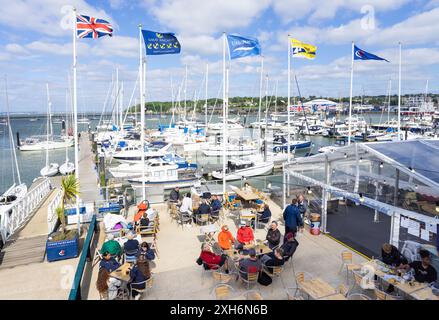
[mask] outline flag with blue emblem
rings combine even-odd
[[[316,53],[317,47],[313,45],[305,43],[302,42],[296,39],[291,39],[292,56],[294,57],[310,59],[314,59],[316,55]]]
[[[363,50],[354,45],[354,60],[383,60],[389,62],[389,61],[385,59],[371,53],[369,53]]]
[[[142,33],[145,44],[146,51],[146,55],[153,55],[172,54],[176,54],[180,53],[181,48],[180,44],[178,40],[173,33],[162,33],[146,30],[142,30]]]
[[[234,59],[248,56],[261,55],[261,48],[258,40],[253,38],[244,37],[236,35],[227,35],[227,39],[229,50],[230,59]]]

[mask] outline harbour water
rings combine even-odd
[[[45,163],[45,151],[30,151],[24,152],[17,150],[17,159],[20,170],[21,180],[30,186],[33,180],[39,176],[40,169],[44,167]],[[0,194],[4,192],[13,182],[12,169],[12,158],[7,126],[0,126]],[[15,143],[16,145],[16,133],[19,132],[20,139],[23,140],[32,135],[45,135],[46,131],[46,117],[40,117],[35,121],[35,117],[23,118],[15,118],[11,117],[11,125]],[[205,157],[201,151],[189,153],[188,158],[193,162],[204,168],[206,172],[209,168],[222,166],[222,157]],[[308,136],[305,138],[312,141],[313,145],[311,152],[316,153],[320,147],[334,144],[335,140],[319,136]],[[155,115],[146,115],[146,127],[150,129],[159,127],[158,125],[167,125],[172,117],[168,116],[160,118]],[[274,184],[282,179],[281,175],[275,172],[273,175],[269,176],[256,177],[249,180],[252,184],[262,186],[270,182]],[[60,164],[64,163],[66,155],[65,150],[60,149],[58,150],[51,150],[49,155],[50,161]],[[93,130],[100,120],[91,119],[89,124],[78,124],[79,131],[87,131],[89,126]],[[247,128],[242,132],[242,136],[254,139],[256,138],[258,129]],[[379,122],[381,114],[365,114],[364,117],[369,124]],[[53,128],[54,134],[60,134],[61,130],[61,123],[54,123]],[[69,160],[73,161],[74,157],[74,151],[72,147],[68,149]],[[247,117],[247,124],[256,121],[256,115],[251,115]],[[296,152],[296,157],[302,156],[310,150],[304,150]],[[215,114],[212,118],[212,122],[217,122],[222,121]]]

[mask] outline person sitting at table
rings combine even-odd
[[[105,252],[109,252],[113,257],[118,257],[122,255],[122,249],[119,243],[115,240],[114,239],[114,235],[110,233],[110,234],[107,235],[107,240],[103,245],[100,251],[101,253]]]
[[[142,255],[140,255],[132,269],[130,271],[130,279],[128,283],[128,288],[129,290],[134,289],[132,288],[141,290],[145,289],[146,285],[145,281],[147,281],[151,276],[151,274],[148,260]],[[136,300],[140,300],[140,295],[136,290],[132,290],[132,297]]]
[[[124,251],[126,254],[133,255],[137,255],[139,248],[139,244],[138,240],[134,238],[134,234],[130,232],[131,233],[128,233],[126,237],[128,240],[125,242],[124,247]]]
[[[185,197],[183,198],[181,207],[180,208],[180,213],[184,215],[189,215],[189,217],[192,213],[193,204],[192,200],[191,195],[190,193],[186,193]]]
[[[272,221],[271,226],[267,233],[266,238],[269,248],[272,249],[280,244],[281,234],[280,230],[278,229],[278,225],[277,221]]]
[[[249,258],[244,258],[239,261],[239,271],[241,276],[245,279],[247,279],[248,273],[258,273],[262,270],[262,265],[261,261],[257,258],[255,249],[252,248],[248,250]]]
[[[238,230],[236,240],[237,238],[237,242],[235,246],[238,249],[243,249],[245,245],[249,245],[253,244],[254,240],[254,235],[253,230],[250,226],[251,222],[248,220],[244,222],[243,221],[240,223],[240,227]]]
[[[143,255],[148,261],[151,261],[155,259],[155,255],[154,250],[151,249],[149,244],[146,242],[142,242],[142,243],[140,246],[140,250],[139,255]]]
[[[382,261],[389,266],[401,268],[408,265],[408,261],[399,251],[396,247],[388,243],[384,243],[382,247],[381,254]]]
[[[144,216],[144,214],[148,208],[148,202],[145,200],[144,200],[137,206],[138,208],[138,210],[134,217],[134,224],[137,224],[142,217]]]
[[[284,256],[285,262],[289,260],[294,254],[299,244],[300,243],[296,240],[295,235],[293,232],[289,232],[286,236],[287,241],[284,242],[281,247]]]
[[[150,218],[149,220],[148,215],[146,211],[145,211],[139,221],[139,226],[144,227],[148,227],[150,223]]]
[[[223,225],[218,235],[218,243],[221,249],[226,250],[227,250],[231,249],[233,244],[235,241],[235,240],[227,225]]]
[[[222,207],[222,203],[221,202],[216,195],[213,195],[212,198],[211,204],[210,204],[212,213],[213,212],[218,212],[220,211]]]
[[[261,223],[268,223],[270,219],[272,214],[268,204],[264,204],[264,209],[262,213],[260,215],[258,212],[259,217],[258,218]]]
[[[223,254],[222,255],[218,255],[214,253],[211,246],[207,243],[206,243],[202,245],[202,250],[200,254],[199,259],[203,265],[206,270],[216,270],[224,266],[226,272],[227,274],[229,269],[228,266],[227,259],[227,255]]]
[[[203,199],[202,200],[200,205],[198,208],[194,213],[193,218],[194,222],[196,222],[196,216],[199,215],[206,215],[204,214],[210,215],[211,213],[211,207],[207,204],[207,200]]]
[[[169,201],[173,203],[178,203],[180,199],[179,187],[175,187],[170,193],[170,196]]]
[[[100,263],[100,268],[104,268],[109,273],[110,273],[116,270],[120,267],[120,265],[116,260],[109,252],[106,251],[102,254],[103,258]]]
[[[121,281],[115,278],[110,276],[109,272],[104,268],[100,268],[102,269],[99,269],[98,275],[96,283],[96,287],[101,296],[107,296],[109,300],[113,300],[117,297],[118,291],[121,285]]]
[[[271,273],[273,272],[273,267],[277,266],[281,266],[284,265],[285,260],[284,258],[284,254],[281,248],[276,248],[275,250],[269,253],[262,256],[261,259],[261,263],[267,267],[267,271]]]
[[[416,281],[423,283],[434,283],[437,279],[437,272],[431,264],[430,252],[426,250],[422,249],[418,252],[421,258],[421,261],[414,261],[408,265],[414,270],[414,277]]]

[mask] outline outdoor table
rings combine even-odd
[[[372,260],[362,265],[372,265],[375,269],[375,275],[387,283],[392,285],[400,291],[406,295],[410,296],[416,299],[418,299],[419,296],[421,300],[424,295],[428,295],[428,289],[430,289],[431,296],[435,296],[434,295],[429,287],[427,283],[422,283],[415,281],[408,282],[392,281],[385,280],[384,277],[389,274],[394,274],[389,272],[387,273],[379,269],[379,266],[376,260]],[[386,266],[381,261],[380,264]],[[389,269],[391,267],[385,266]],[[425,289],[425,292],[421,291]]]
[[[337,294],[334,294],[324,297],[317,299],[320,300],[347,300],[347,298],[343,295],[339,293],[335,293]]]
[[[414,299],[419,300],[439,300],[439,296],[435,295],[433,292],[431,287],[425,287],[427,288],[420,289],[414,292],[413,291],[411,295]]]
[[[337,294],[336,290],[329,284],[323,280],[319,278],[315,278],[315,279],[310,280],[300,283],[300,289],[312,298],[318,300],[316,299],[321,299],[332,295]]]
[[[242,209],[240,213],[240,220],[246,220],[250,221],[254,219],[256,220],[257,218],[257,216],[252,209]],[[254,229],[256,228],[256,224],[255,222]]]
[[[258,196],[255,192],[251,191],[244,190],[240,189],[237,188],[235,191],[238,196],[246,201],[250,201],[259,199],[259,194]]]

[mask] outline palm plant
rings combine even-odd
[[[65,208],[65,204],[72,204],[75,202],[76,198],[80,194],[79,187],[79,182],[74,175],[69,175],[62,178],[61,184],[62,196],[61,205],[55,210],[60,220],[61,224],[61,232],[64,236],[66,232]]]

